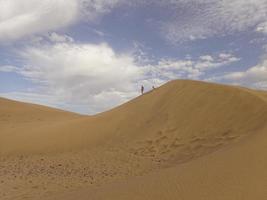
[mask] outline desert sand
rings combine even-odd
[[[35,199],[48,200],[153,200],[196,200],[240,200],[267,199],[267,92],[238,87],[221,85],[195,81],[179,80],[170,82],[131,101],[109,111],[92,116],[85,116],[37,105],[18,102],[0,98],[0,200],[31,200]]]

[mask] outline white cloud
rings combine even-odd
[[[19,57],[23,60],[24,64],[21,68],[15,68],[16,72],[20,74],[25,78],[40,86],[37,93],[53,96],[53,101],[58,103],[63,102],[69,105],[83,105],[89,113],[93,113],[105,110],[128,100],[137,94],[138,89],[136,83],[142,78],[143,74],[142,68],[138,67],[134,62],[134,59],[129,55],[117,54],[106,44],[94,45],[90,44],[58,43],[57,44],[25,48],[19,52]]]
[[[78,20],[85,19],[92,22],[103,15],[107,14],[109,12],[117,5],[124,0],[54,0],[55,1],[47,0],[38,1],[36,0],[0,0],[0,42],[4,42],[16,40],[26,36],[30,36],[34,34],[44,34],[50,31],[54,31],[60,29],[58,28],[66,27],[78,21]]]
[[[257,26],[256,31],[264,34],[267,34],[267,21],[263,23],[262,23]]]
[[[267,81],[262,81],[260,82],[254,83],[254,87],[259,89],[266,90],[267,90]]]
[[[200,60],[207,61],[211,62],[214,61],[213,57],[209,55],[203,55],[205,56],[200,56]]]
[[[59,0],[55,1],[45,0],[40,1],[32,0],[0,0],[0,41],[3,41],[17,39],[31,34],[38,33],[45,31],[57,29],[68,25],[73,23],[78,13],[78,6],[77,1],[73,0]]]
[[[170,20],[164,21],[161,29],[164,37],[168,40],[173,43],[186,40],[194,40],[214,36],[231,34],[236,32],[250,29],[252,30],[259,24],[267,22],[267,0],[220,0],[222,1],[214,0],[167,0],[164,4],[171,5],[172,9],[178,14]],[[183,10],[183,15],[181,15],[181,10]],[[262,31],[262,28],[258,29]]]
[[[265,81],[267,80],[267,61],[264,61],[262,64],[258,65],[248,69],[248,70],[241,72],[234,72],[224,76],[224,78],[229,80],[247,82],[254,83],[258,82]]]
[[[241,85],[249,86],[257,88],[266,89],[267,89],[267,59],[264,60],[264,61],[259,64],[248,69],[244,71],[240,71],[228,73],[222,76],[214,77],[209,80],[218,81],[225,81],[236,84]]]

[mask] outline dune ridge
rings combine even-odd
[[[0,99],[0,125],[1,129],[0,138],[0,199],[7,199],[117,199],[192,199],[250,199],[254,192],[257,197],[265,197],[267,185],[267,175],[264,171],[266,152],[267,105],[267,93],[263,91],[255,91],[249,89],[195,81],[177,80],[168,83],[129,102],[111,110],[94,116],[84,116],[47,108],[12,102],[12,109],[9,101]],[[254,185],[257,189],[248,189]]]

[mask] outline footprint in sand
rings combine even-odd
[[[169,128],[165,131],[168,133],[171,132],[174,132],[178,129],[175,127],[173,128]]]
[[[192,147],[192,149],[197,151],[205,147],[201,144],[197,144],[197,145]]]
[[[153,140],[146,140],[146,144],[151,145],[153,144]]]
[[[184,146],[184,144],[179,142],[176,140],[172,142],[170,146],[172,148],[178,148]]]
[[[159,144],[165,140],[169,138],[166,136],[161,136],[161,137],[156,139],[156,143]]]
[[[241,137],[236,135],[233,135],[229,136],[225,139],[228,140],[233,140],[238,138]]]
[[[200,142],[206,140],[206,139],[201,137],[195,136],[193,136],[191,140],[189,141],[193,143]]]
[[[158,131],[157,134],[161,136],[163,133],[162,131]]]
[[[222,136],[226,136],[230,135],[231,131],[232,130],[228,130],[226,131],[221,134]]]

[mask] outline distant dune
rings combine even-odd
[[[0,199],[15,199],[94,200],[123,200],[127,199],[134,200],[174,200],[178,199],[189,200],[234,200],[267,199],[267,92],[195,81],[177,80],[168,83],[129,102],[109,111],[93,116],[85,116],[41,106],[0,99]]]

